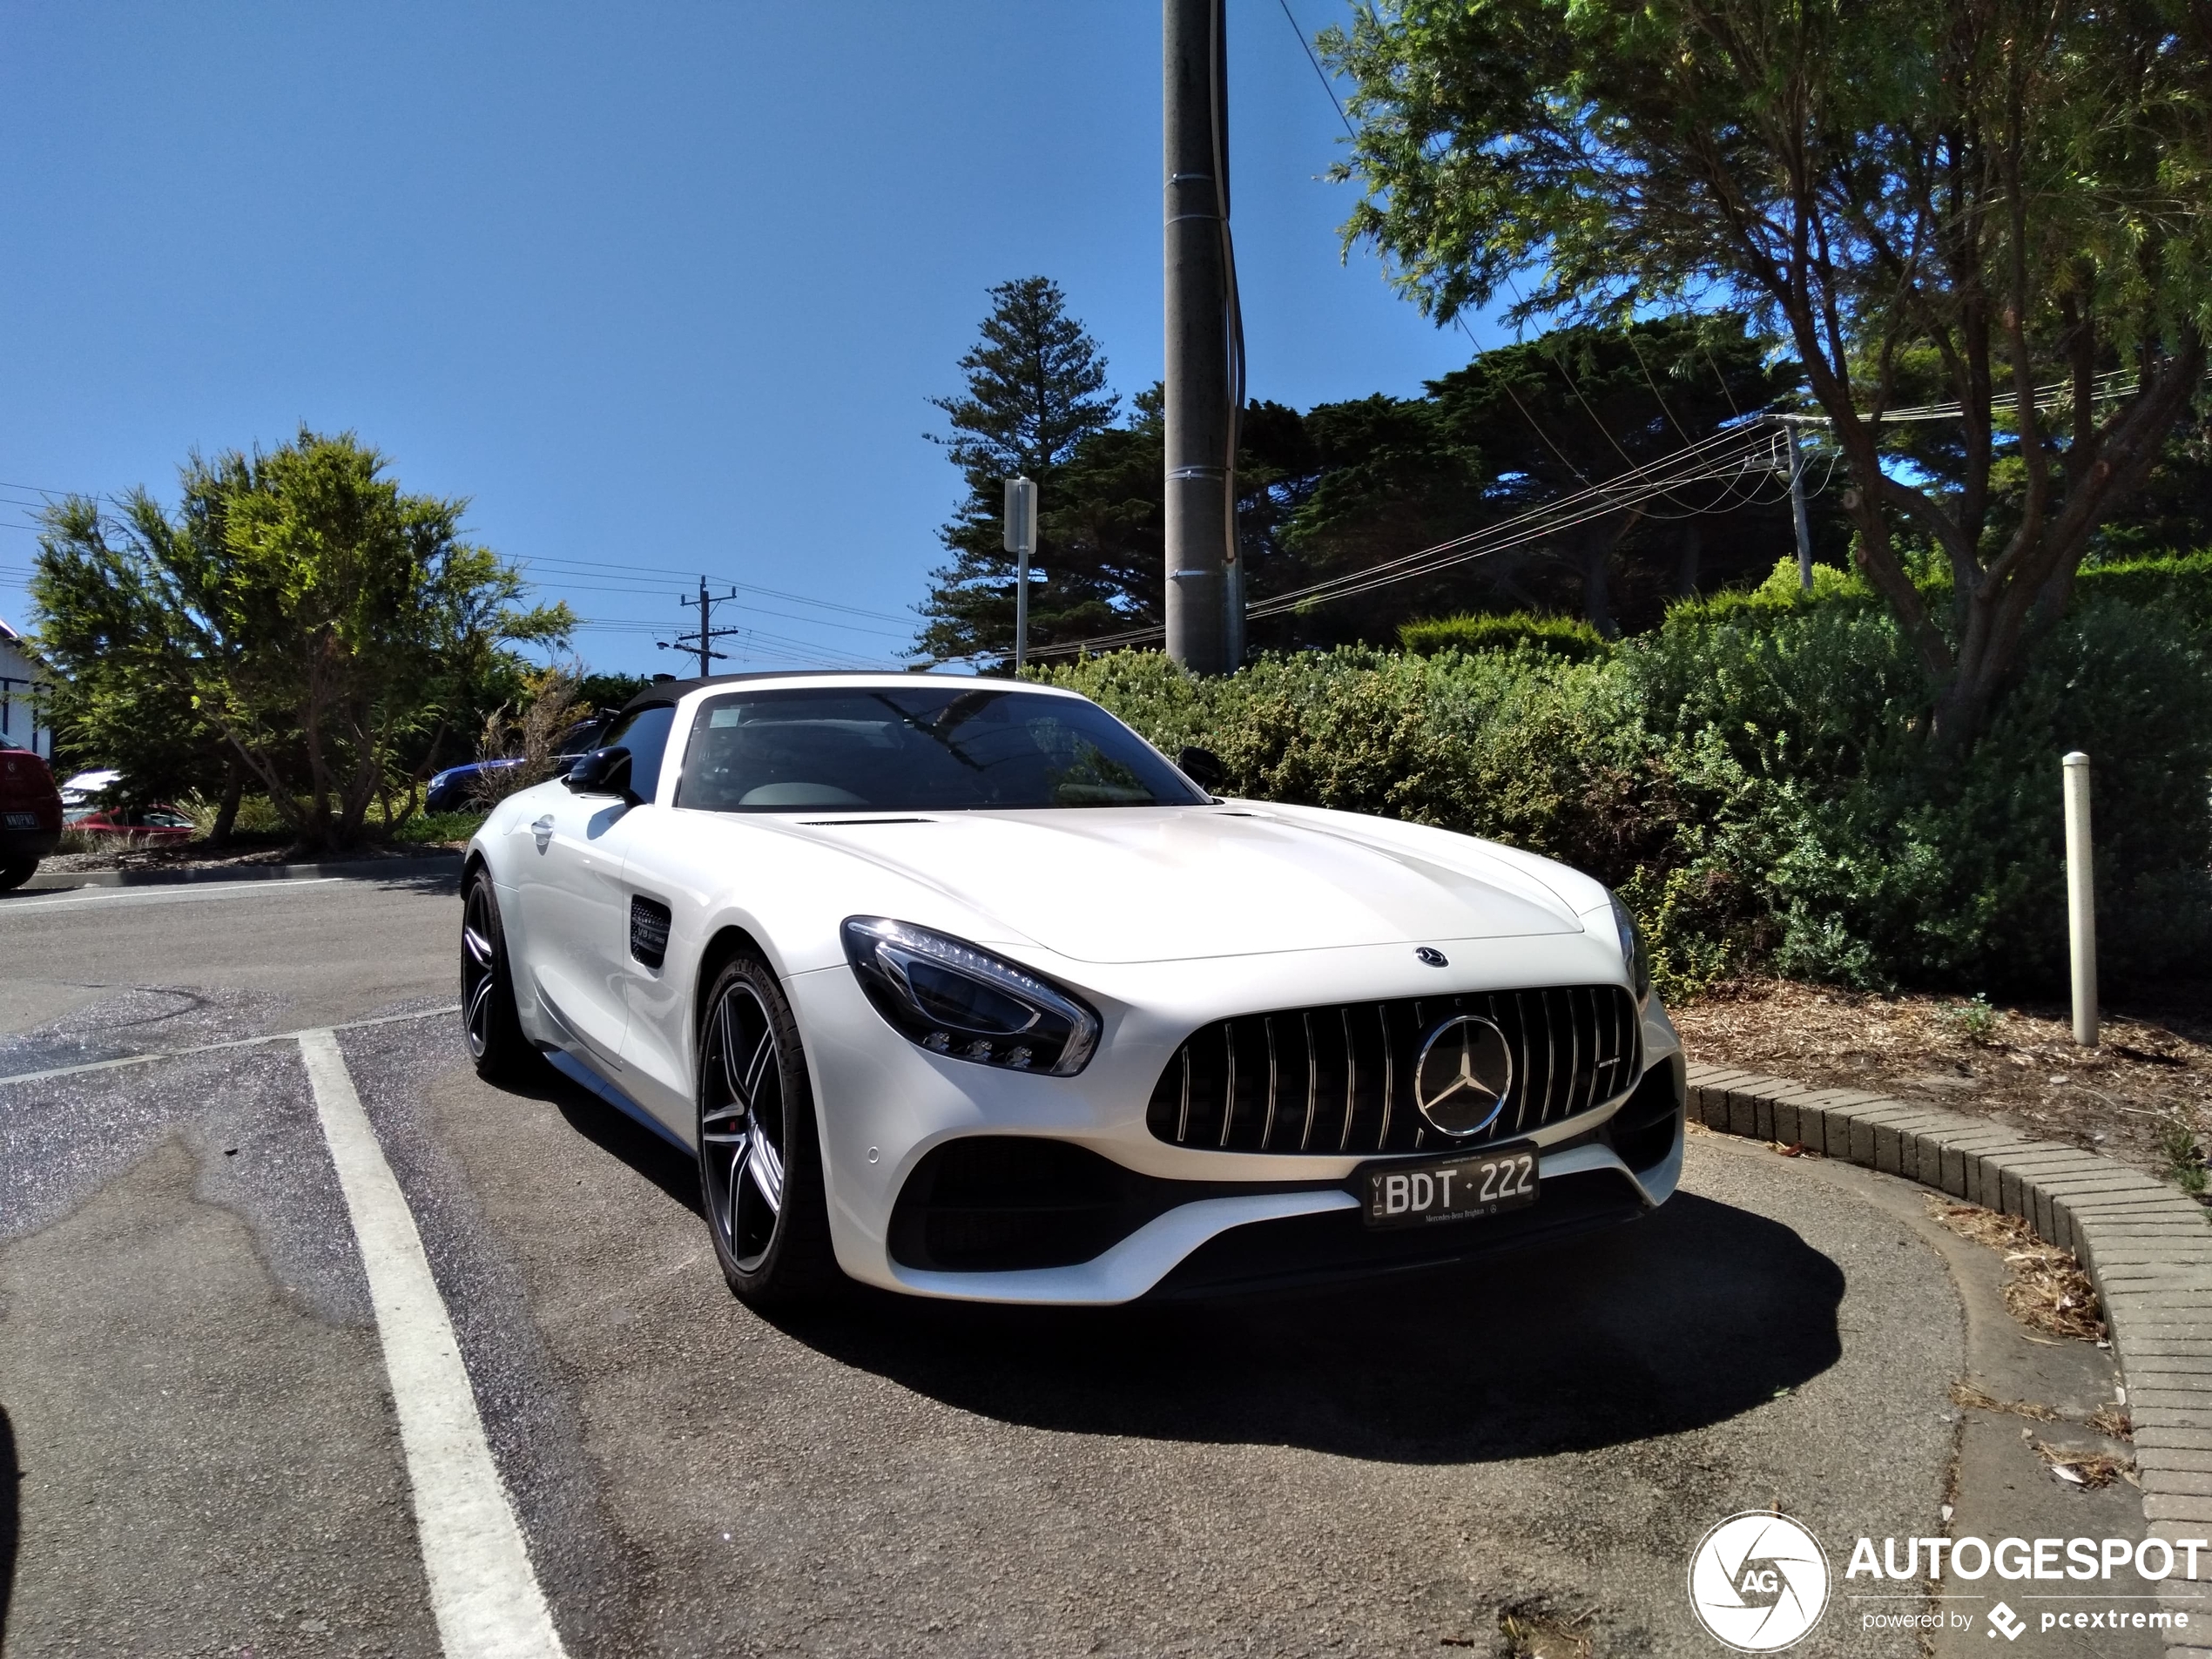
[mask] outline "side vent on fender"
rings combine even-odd
[[[630,950],[633,957],[646,967],[657,969],[663,965],[671,921],[671,913],[668,906],[644,897],[632,895],[630,916]]]

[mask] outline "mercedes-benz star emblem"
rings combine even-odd
[[[1443,1135],[1463,1139],[1487,1129],[1499,1116],[1513,1082],[1514,1069],[1511,1050],[1499,1026],[1480,1015],[1460,1015],[1443,1022],[1430,1033],[1419,1056],[1414,1076],[1415,1101],[1424,1118]]]
[[[1448,967],[1448,960],[1443,952],[1432,947],[1424,946],[1416,948],[1414,953],[1418,960],[1426,965],[1436,968]]]

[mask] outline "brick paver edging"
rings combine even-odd
[[[1791,1145],[1904,1177],[2027,1222],[2039,1237],[2075,1251],[2100,1294],[2127,1389],[2145,1514],[2153,1534],[2212,1538],[2212,1229],[2204,1209],[2162,1182],[2098,1155],[2020,1135],[1985,1120],[1849,1089],[1821,1089],[1722,1067],[1692,1065],[1688,1071],[1689,1116],[1714,1130]],[[2212,1602],[2191,1601],[2188,1635],[2168,1649],[2170,1656],[2212,1653]]]

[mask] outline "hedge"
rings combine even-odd
[[[2034,651],[1981,742],[1964,756],[1933,747],[1924,731],[1930,691],[1885,612],[1842,580],[1807,604],[1779,593],[1679,606],[1651,633],[1580,662],[1531,646],[1420,656],[1356,649],[1264,659],[1231,677],[1196,680],[1156,654],[1119,653],[1040,673],[1095,697],[1166,750],[1197,742],[1221,754],[1238,794],[1379,813],[1485,836],[1568,860],[1615,886],[1646,922],[1661,978],[1676,993],[1753,968],[1869,988],[2057,988],[2066,970],[2060,756],[2077,747],[2093,755],[2102,964],[2120,985],[2201,962],[2212,933],[2212,653],[2187,608],[2153,585],[2202,583],[2195,561],[2181,570],[2085,574],[2080,602]]]

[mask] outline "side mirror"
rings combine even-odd
[[[1177,759],[1177,767],[1190,779],[1210,792],[1218,792],[1228,781],[1227,769],[1219,758],[1209,749],[1186,745],[1179,751]]]
[[[568,789],[580,794],[613,794],[636,804],[638,799],[631,789],[632,755],[625,747],[591,750],[578,758],[562,779]]]

